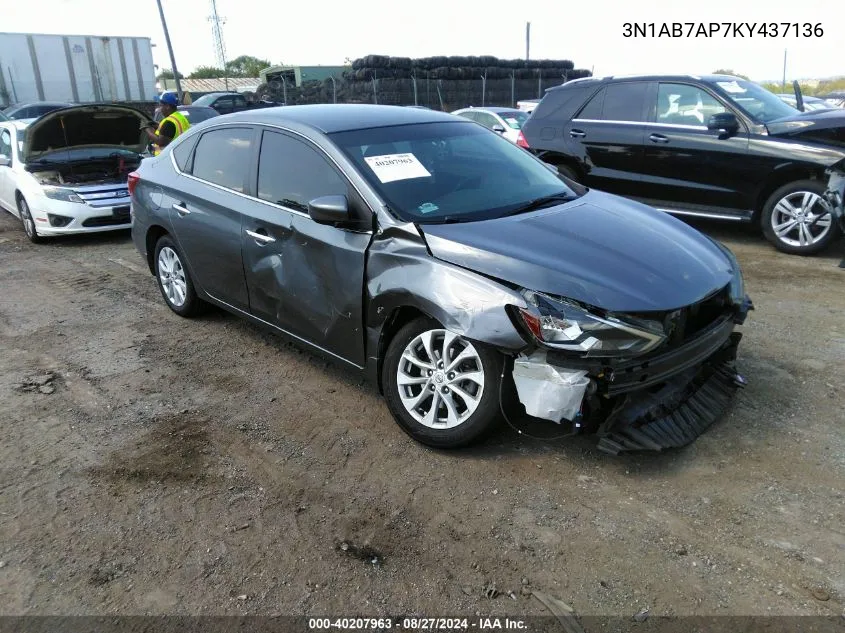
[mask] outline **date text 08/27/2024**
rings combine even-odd
[[[822,38],[825,32],[822,23],[798,22],[743,22],[739,23],[727,22],[627,22],[622,25],[622,35],[626,38],[733,38],[784,38],[788,37],[799,38]]]

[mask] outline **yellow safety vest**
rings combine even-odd
[[[175,130],[174,140],[191,126],[187,118],[182,113],[177,111],[166,117],[161,121],[156,131],[156,135],[160,135],[164,124],[169,121],[174,124]],[[153,147],[153,155],[156,156],[161,153],[161,147],[154,144]]]

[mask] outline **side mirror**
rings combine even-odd
[[[8,156],[4,154],[0,154],[0,166],[5,167],[10,166],[11,164],[11,158]]]
[[[348,222],[350,218],[348,203],[346,196],[340,195],[330,195],[321,197],[311,200],[308,204],[308,211],[309,215],[313,221],[319,224],[334,225]]]
[[[497,124],[490,129],[495,132],[500,134],[504,134],[506,129],[502,126]]]
[[[730,112],[724,112],[711,115],[707,123],[707,130],[719,132],[719,138],[727,138],[735,134],[739,128],[739,123],[735,115]]]

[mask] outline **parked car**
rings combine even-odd
[[[68,102],[30,102],[17,104],[7,107],[3,112],[9,120],[18,120],[35,119],[50,112],[63,108],[71,107],[75,104]]]
[[[193,105],[187,106],[177,106],[177,110],[187,117],[189,122],[193,125],[214,117],[221,114],[213,108]],[[163,117],[160,110],[157,109],[153,119],[157,123],[161,121]]]
[[[244,95],[234,92],[230,93],[222,92],[206,94],[193,101],[192,106],[210,107],[222,114],[227,114],[246,110],[273,107],[281,105],[274,102],[265,101],[251,102],[246,99]]]
[[[492,107],[474,107],[456,110],[452,114],[472,120],[512,141],[510,142],[516,143],[520,129],[528,117],[527,113],[517,109],[491,106]]]
[[[804,111],[809,111],[831,109],[833,106],[822,99],[815,97],[803,95],[805,96],[802,96]],[[797,97],[793,94],[784,94],[778,93],[776,96],[789,105],[797,109]]]
[[[132,236],[172,312],[188,318],[208,302],[281,334],[367,376],[379,386],[396,421],[412,437],[431,446],[457,447],[475,440],[489,430],[513,394],[525,415],[570,429],[600,431],[603,451],[648,450],[689,443],[721,414],[741,380],[732,364],[741,334],[734,330],[750,309],[738,263],[727,248],[676,219],[644,205],[568,182],[529,153],[472,123],[449,114],[396,106],[356,105],[311,105],[224,115],[181,135],[157,157],[145,160],[129,178],[134,218]]]
[[[0,121],[8,121],[10,120],[1,110],[0,113]]]
[[[530,114],[536,107],[539,103],[541,99],[528,99],[524,100],[518,101],[516,105],[518,109],[525,112]]]
[[[30,123],[25,121],[0,122],[0,205],[21,219],[27,237],[34,243],[48,236],[125,229],[131,225],[127,174],[138,166],[146,143],[139,128],[148,119],[142,112],[126,106],[110,105],[87,105],[53,111]]]
[[[523,128],[519,143],[546,161],[558,166],[562,173],[586,185],[643,201],[670,213],[758,223],[769,240],[781,251],[798,254],[817,253],[839,234],[823,195],[826,181],[825,169],[845,156],[845,113],[837,110],[799,112],[756,83],[729,76],[682,76],[583,78],[550,89]]]

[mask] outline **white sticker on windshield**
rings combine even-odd
[[[731,81],[729,82],[717,82],[718,85],[728,93],[740,94],[745,92],[745,89],[740,86],[736,81]]]
[[[431,175],[413,153],[402,153],[368,157],[363,158],[382,183],[387,183],[395,181],[424,177],[430,177]]]

